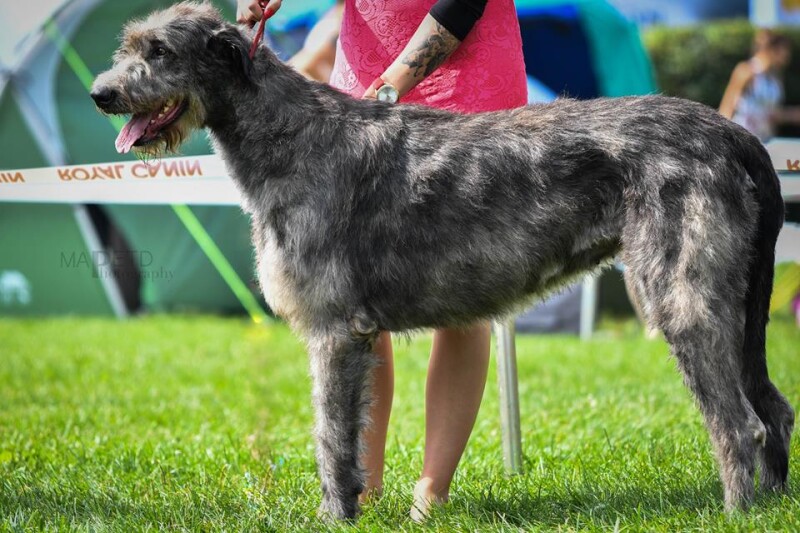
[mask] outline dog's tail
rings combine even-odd
[[[765,329],[769,319],[769,308],[773,285],[776,242],[784,220],[784,204],[780,190],[780,182],[766,149],[755,137],[748,136],[743,148],[742,163],[755,186],[759,209],[758,225],[752,248],[754,254],[749,271],[748,288],[746,299],[746,319],[744,345],[745,363],[751,367],[743,369],[749,375],[762,376],[766,373],[765,350]]]
[[[762,454],[762,487],[777,488],[784,486],[788,473],[788,442],[794,422],[794,412],[769,379],[766,358],[766,327],[769,320],[770,300],[773,288],[776,241],[784,221],[784,204],[780,190],[780,182],[767,151],[758,139],[748,135],[743,148],[742,163],[755,186],[759,209],[757,229],[752,248],[753,257],[750,266],[746,298],[745,327],[742,357],[742,380],[747,397],[767,429],[767,439]]]

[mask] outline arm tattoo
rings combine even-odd
[[[456,49],[461,42],[440,24],[436,21],[435,28],[435,33],[427,37],[423,43],[404,58],[402,62],[412,69],[413,76],[416,78],[422,78],[426,77],[436,70]]]

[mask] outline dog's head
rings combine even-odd
[[[133,149],[141,153],[157,156],[167,151],[174,152],[192,131],[205,126],[210,102],[219,83],[233,84],[238,80],[248,80],[251,66],[248,56],[249,42],[237,27],[225,22],[218,11],[208,3],[182,2],[162,11],[156,12],[144,19],[131,22],[123,29],[120,46],[114,56],[112,68],[98,76],[92,88],[91,95],[101,112],[115,115],[128,114],[133,115],[116,140],[117,151],[125,153]]]

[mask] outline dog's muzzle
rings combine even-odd
[[[108,112],[119,99],[119,95],[117,91],[113,89],[105,87],[98,87],[100,88],[93,89],[90,95],[97,107],[104,111]]]

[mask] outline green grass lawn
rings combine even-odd
[[[0,530],[72,529],[130,531],[136,530],[273,531],[328,528],[315,519],[319,496],[311,434],[310,385],[303,345],[283,326],[256,327],[241,320],[206,317],[151,317],[120,322],[98,319],[0,320]],[[722,513],[721,490],[709,442],[699,416],[662,341],[644,341],[633,326],[610,324],[595,341],[586,344],[569,337],[520,337],[518,344],[525,474],[507,478],[503,471],[496,382],[492,371],[478,422],[453,487],[451,502],[436,512],[425,527],[437,530],[660,530],[800,530],[800,491],[793,481],[788,495],[761,497],[750,514],[727,517]],[[389,439],[385,497],[367,507],[354,529],[372,531],[420,529],[407,519],[413,485],[422,463],[424,383],[429,337],[396,341],[396,399]],[[800,334],[787,319],[770,326],[769,350],[772,378],[795,406],[800,405]],[[793,442],[792,472],[800,473],[800,448]]]

